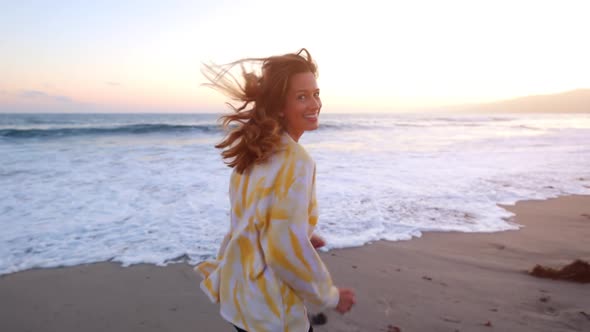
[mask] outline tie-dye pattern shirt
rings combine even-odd
[[[281,149],[272,155],[267,162],[254,165],[242,174],[233,171],[230,181],[231,222],[229,231],[224,238],[216,259],[200,263],[194,268],[203,278],[201,288],[214,303],[220,303],[220,312],[222,317],[233,324],[250,332],[274,331],[307,332],[309,328],[305,303],[325,308],[335,308],[339,300],[339,290],[334,286],[329,272],[309,240],[318,219],[315,189],[315,163],[302,146],[285,133],[281,138]]]

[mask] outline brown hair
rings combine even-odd
[[[217,89],[226,94],[232,99],[242,104],[237,108],[230,103],[226,103],[235,112],[219,117],[226,131],[230,125],[235,125],[215,148],[223,149],[221,154],[226,164],[242,173],[253,164],[266,161],[277,149],[280,144],[280,136],[285,129],[283,121],[279,114],[284,108],[291,77],[296,74],[310,72],[317,76],[317,67],[310,54],[306,49],[302,48],[299,52],[265,58],[246,58],[222,66],[214,65],[205,65],[201,73],[211,82],[204,85]],[[240,83],[229,71],[237,65],[240,65],[244,82]],[[260,73],[245,70],[245,64],[260,65]]]

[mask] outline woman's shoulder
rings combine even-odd
[[[293,159],[299,162],[303,162],[307,164],[315,164],[313,159],[302,145],[292,139],[288,134],[284,133],[281,138],[282,146],[282,153],[283,151],[282,157],[286,159]]]
[[[273,178],[273,175],[283,174],[286,169],[293,169],[297,173],[301,175],[301,173],[312,173],[315,167],[315,162],[303,146],[293,140],[284,133],[281,137],[281,142],[276,149],[264,162],[256,163],[246,171],[248,175],[255,178],[258,177]]]
[[[299,144],[288,137],[282,136],[281,143],[273,154],[265,161],[259,164],[255,164],[250,173],[255,176],[263,176],[268,178],[272,178],[274,173],[276,175],[282,174],[287,170],[291,169],[298,174],[314,172],[315,162],[305,149]]]

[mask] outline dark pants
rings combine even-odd
[[[244,330],[234,325],[234,326],[237,330],[239,332],[248,332]],[[313,332],[313,328],[310,324],[310,327],[308,331],[309,332]]]

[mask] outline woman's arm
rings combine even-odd
[[[283,192],[287,195],[274,195],[270,210],[270,217],[267,221],[266,230],[261,236],[261,241],[267,264],[277,275],[281,280],[287,284],[302,298],[309,302],[322,307],[335,308],[339,301],[339,291],[333,284],[330,274],[310,241],[308,234],[311,208],[315,205],[313,194],[315,184],[312,167],[300,167],[298,172],[291,181],[280,181],[284,183],[289,183],[289,187]]]
[[[224,237],[221,244],[217,254],[217,260],[221,260],[225,254],[225,251],[229,242],[232,236],[231,231],[231,229]]]

